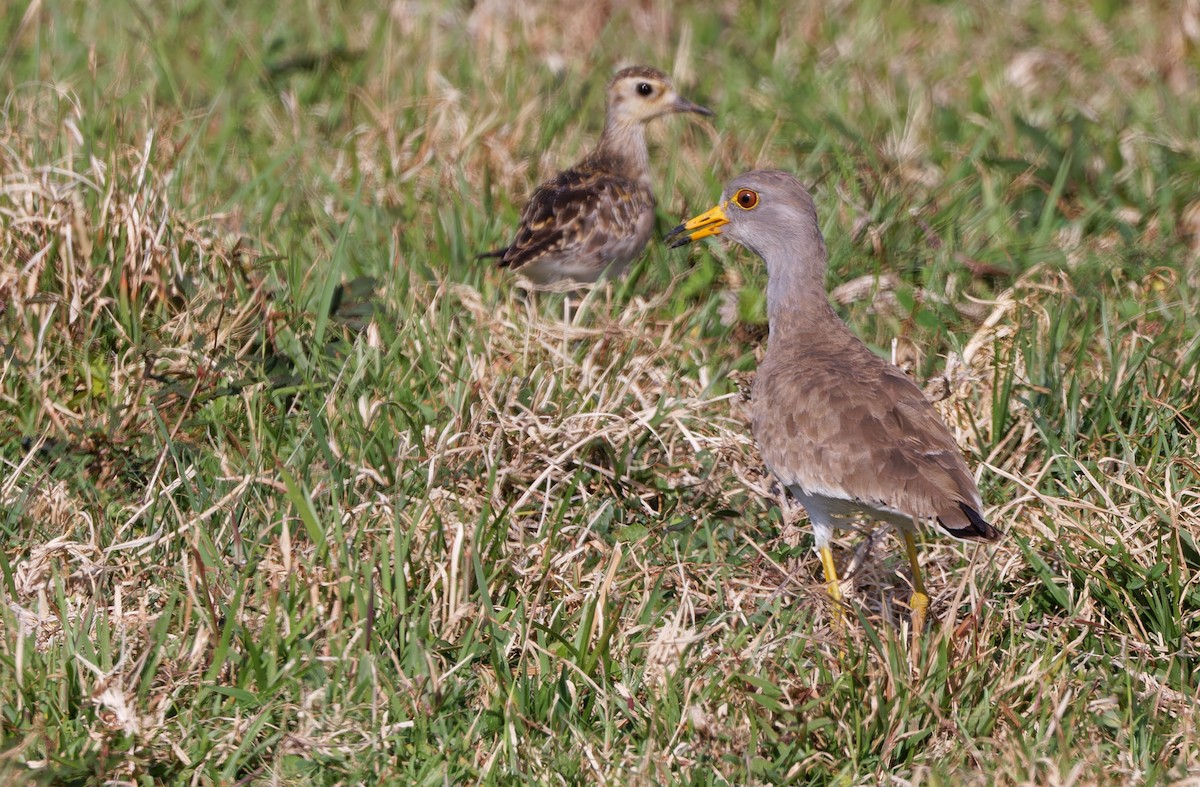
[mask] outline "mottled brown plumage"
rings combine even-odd
[[[596,148],[579,163],[540,185],[524,208],[515,240],[507,247],[479,256],[498,258],[498,265],[515,269],[537,284],[550,284],[563,280],[590,282],[604,275],[617,276],[643,250],[653,230],[655,200],[650,182],[649,156],[644,134],[644,123],[660,115],[684,112],[711,115],[711,111],[678,96],[667,76],[656,69],[633,66],[617,73],[608,86],[605,128]]]
[[[951,434],[920,390],[904,373],[869,350],[836,315],[825,294],[826,251],[811,196],[791,174],[759,170],[737,177],[727,188],[718,206],[675,229],[668,237],[676,246],[707,235],[724,234],[763,257],[768,269],[769,346],[753,381],[752,428],[767,466],[807,510],[833,595],[839,596],[828,543],[834,528],[862,520],[894,523],[905,540],[914,573],[914,628],[919,629],[927,602],[911,536],[915,523],[935,524],[957,538],[995,541],[1001,534],[981,517],[982,502],[973,478]]]

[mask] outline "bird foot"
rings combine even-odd
[[[927,594],[918,591],[913,593],[909,602],[911,613],[912,630],[914,638],[918,637],[923,630],[927,611],[930,600]]]
[[[839,583],[833,582],[828,587],[828,591],[831,603],[831,625],[833,630],[839,635],[845,635],[847,626],[845,605],[844,598],[840,591]]]

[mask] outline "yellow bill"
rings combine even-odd
[[[724,210],[726,203],[722,203],[707,211],[679,225],[668,233],[664,239],[670,248],[675,248],[703,238],[721,234],[721,228],[730,222]]]

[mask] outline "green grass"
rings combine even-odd
[[[1096,1],[1067,4],[861,3],[836,9],[613,3],[599,11],[505,10],[506,3],[285,6],[267,13],[221,4],[5,6],[0,21],[0,479],[0,776],[34,783],[1169,783],[1200,777],[1200,256],[1200,55],[1178,8]],[[472,255],[506,240],[529,190],[596,139],[606,78],[626,61],[670,69],[685,94],[719,112],[712,124],[675,117],[653,127],[660,230],[714,203],[725,180],[756,165],[791,169],[812,186],[830,250],[830,288],[870,275],[880,282],[838,308],[858,335],[924,380],[946,376],[941,410],[979,474],[988,513],[1007,537],[985,550],[930,536],[921,550],[933,601],[929,635],[914,647],[907,636],[907,571],[894,537],[842,536],[838,559],[861,564],[846,589],[853,611],[845,637],[835,632],[804,522],[781,510],[750,437],[743,394],[764,335],[763,267],[746,254],[710,246],[684,254],[653,244],[630,277],[577,298],[527,294]]]

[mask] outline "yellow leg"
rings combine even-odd
[[[901,532],[910,564],[913,578],[914,591],[910,599],[911,618],[914,638],[919,635],[923,629],[929,602],[920,569],[914,536],[911,531],[901,528]]]
[[[832,552],[828,544],[820,547],[819,552],[827,584],[828,592],[834,603],[833,620],[834,626],[839,629],[843,626],[842,594],[841,593]]]

